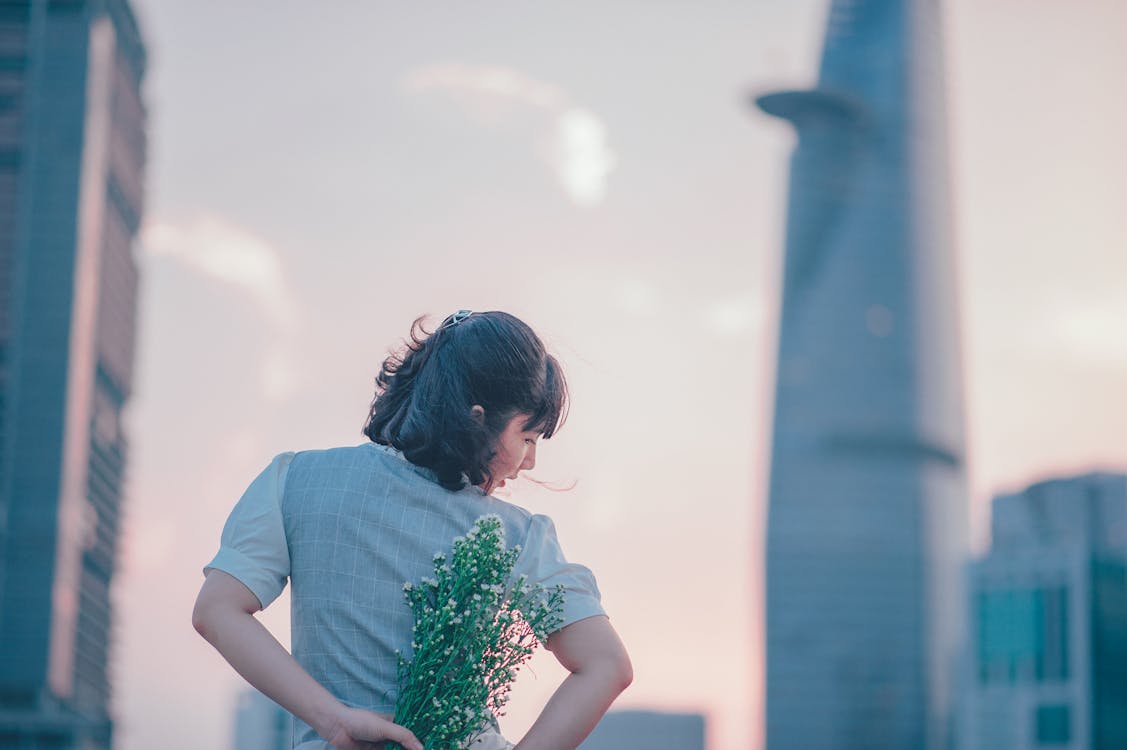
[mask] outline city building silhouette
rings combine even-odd
[[[940,3],[924,0],[835,0],[830,10],[818,81],[813,90],[773,92],[756,99],[761,110],[792,122],[798,138],[791,162],[766,538],[766,750],[901,748],[936,750],[950,746],[956,666],[965,635],[964,588],[967,514],[961,353],[946,148]]]
[[[705,717],[697,713],[679,713],[649,710],[614,710],[607,713],[584,742],[580,746],[580,750],[705,750]]]
[[[146,116],[140,93],[146,50],[127,0],[33,0],[0,4],[0,748],[110,748],[112,739],[109,666],[113,627],[110,588],[115,569],[127,441],[119,418],[132,390],[137,274],[133,243],[141,218]]]
[[[255,689],[248,689],[239,695],[235,713],[233,750],[288,750],[292,747],[293,727],[293,716],[280,706]]]
[[[993,503],[992,545],[988,554],[971,566],[969,635],[966,683],[962,695],[959,750],[1031,750],[1048,747],[1064,750],[1099,750],[1127,747],[1127,474],[1094,473],[1039,482],[1017,493],[998,496]]]

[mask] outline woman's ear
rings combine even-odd
[[[484,426],[485,418],[485,412],[482,406],[478,405],[473,405],[471,408],[471,417],[480,424]]]

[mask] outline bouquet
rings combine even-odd
[[[479,518],[465,537],[455,538],[450,559],[441,551],[434,556],[434,576],[404,585],[404,593],[415,619],[412,637],[412,659],[399,655],[398,683],[399,691],[393,721],[412,730],[428,750],[452,750],[465,747],[502,711],[516,673],[540,642],[562,622],[563,586],[548,591],[519,577],[509,589],[509,578],[521,547],[506,549],[501,519],[493,514]],[[399,745],[389,741],[386,747],[398,749]]]

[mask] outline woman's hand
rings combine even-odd
[[[193,611],[193,625],[248,682],[291,713],[304,721],[339,750],[384,750],[383,741],[394,740],[408,750],[423,750],[423,746],[409,730],[376,713],[346,706],[308,674],[253,615],[260,609],[259,599],[241,581],[220,570],[211,570],[207,575]]]
[[[335,725],[324,734],[330,744],[339,750],[384,750],[384,742],[388,740],[395,741],[408,750],[423,750],[423,745],[409,729],[391,722],[390,717],[360,709],[342,706]]]

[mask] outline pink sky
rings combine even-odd
[[[150,44],[151,156],[146,224],[140,254],[144,282],[123,567],[117,586],[116,712],[122,749],[227,747],[238,678],[189,626],[191,604],[227,512],[254,474],[278,451],[357,443],[377,363],[418,313],[446,314],[460,307],[512,310],[537,328],[566,365],[575,401],[568,427],[540,450],[539,478],[579,484],[564,494],[517,482],[512,500],[555,518],[566,552],[597,573],[608,609],[635,659],[636,680],[618,705],[706,712],[711,750],[759,746],[762,520],[787,158],[794,139],[785,126],[745,107],[747,93],[811,83],[820,42],[824,3],[566,4],[548,8],[506,3],[468,9],[352,4],[315,14],[285,7],[254,13],[232,3],[135,0]],[[1116,0],[959,2],[948,3],[949,80],[975,539],[983,544],[989,494],[1059,472],[1127,466],[1127,294],[1127,149],[1127,104],[1120,92],[1127,56],[1114,31],[1127,28],[1127,8]],[[551,659],[534,662],[538,679],[520,682],[505,729],[519,736],[561,676]],[[286,601],[262,616],[283,642],[288,642]]]

